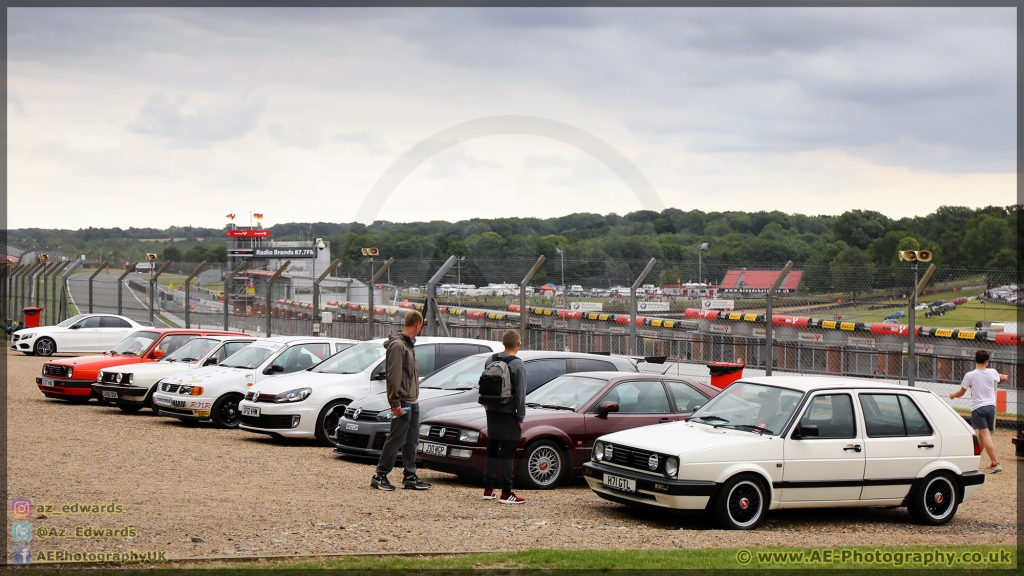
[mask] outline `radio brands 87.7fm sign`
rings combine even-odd
[[[266,248],[257,247],[252,249],[254,258],[316,258],[315,248],[270,247]]]

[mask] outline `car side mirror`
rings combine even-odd
[[[156,349],[158,350],[154,350],[151,354],[151,358],[156,359],[162,358],[164,356],[164,352],[162,350]]]
[[[218,359],[214,357],[206,360],[203,364],[203,366],[216,365],[218,364]]]
[[[70,330],[76,330],[80,328],[81,326],[78,324],[76,324],[69,327]]]
[[[798,425],[793,436],[794,439],[800,439],[819,436],[818,425]]]
[[[598,413],[598,418],[607,418],[609,413],[619,411],[619,405],[617,402],[609,401],[605,401],[600,404],[598,408],[599,412]]]
[[[376,381],[386,380],[386,370],[383,365],[382,366],[374,370],[371,375],[371,380]]]
[[[284,366],[279,364],[273,364],[265,370],[265,374],[280,373],[284,373]]]

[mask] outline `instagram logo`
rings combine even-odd
[[[20,518],[24,519],[31,518],[32,512],[32,499],[24,498],[12,500],[11,508],[13,518]]]

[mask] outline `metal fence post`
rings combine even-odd
[[[427,287],[426,302],[424,308],[424,319],[427,336],[437,336],[440,328],[441,335],[448,336],[449,332],[447,324],[441,316],[436,300],[436,289],[437,285],[449,270],[457,263],[457,259],[454,255],[449,257],[435,273],[428,282]]]
[[[630,345],[629,354],[638,355],[637,348],[637,337],[636,333],[637,319],[637,303],[636,292],[653,269],[656,264],[656,259],[652,257],[648,263],[632,285],[630,291],[631,297],[630,320]]]
[[[917,296],[927,285],[934,273],[936,268],[935,264],[931,264],[927,270],[923,279],[918,282],[918,264],[916,261],[911,265],[914,272],[914,287],[909,300],[908,309],[908,358],[907,379],[909,387],[915,387],[916,367],[916,336],[915,317]]]
[[[41,284],[45,285],[45,282],[41,279],[44,278],[48,268],[49,262],[42,262],[39,270],[33,275],[32,304],[37,307],[42,303]]]
[[[249,260],[247,257],[241,261],[229,274],[224,280],[224,288],[223,292],[224,298],[224,308],[223,312],[224,318],[224,330],[229,331],[229,292],[230,286],[235,276],[248,264]],[[269,308],[265,313],[270,314]]]
[[[771,376],[774,361],[773,342],[772,301],[773,297],[792,269],[794,265],[792,261],[788,261],[783,269],[769,288],[766,297],[765,329],[766,345],[766,376]]]
[[[319,324],[320,306],[320,291],[319,287],[321,282],[340,264],[340,259],[335,259],[327,268],[313,283],[312,292],[313,322],[314,326]],[[321,331],[313,330],[315,336],[320,334]]]
[[[22,310],[26,305],[26,280],[32,273],[34,269],[39,264],[31,264],[26,267],[19,276],[17,283],[17,292],[15,306],[15,316],[21,318],[22,314]]]
[[[375,316],[374,309],[374,286],[376,282],[390,267],[394,262],[394,257],[388,259],[382,267],[372,275],[369,288],[368,309],[368,331],[369,339],[374,339],[374,332],[373,328]]]
[[[46,315],[49,319],[48,324],[53,325],[58,323],[57,318],[57,309],[58,304],[57,287],[57,279],[61,273],[71,262],[66,261],[59,264],[49,276],[49,282],[50,286],[49,295],[46,307]]]
[[[49,276],[57,266],[57,264],[47,262],[44,266],[43,270],[39,277],[40,289],[40,304],[43,309],[40,319],[40,325],[49,325],[46,321],[46,315],[49,308],[48,301],[48,278]]]
[[[74,260],[71,264],[63,273],[60,280],[61,284],[58,323],[70,317],[68,307],[67,294],[68,290],[67,285],[68,285],[67,280],[78,267],[82,264],[82,260]]]
[[[22,309],[27,306],[31,305],[32,291],[34,276],[42,265],[36,263],[26,272],[22,279],[22,292],[21,296],[22,302],[20,308]]]
[[[271,336],[272,321],[271,304],[273,283],[278,279],[290,264],[290,260],[286,260],[282,265],[270,278],[267,283],[266,306],[266,338]]]
[[[520,296],[521,346],[526,349],[529,349],[527,338],[528,319],[526,301],[526,288],[529,282],[531,282],[547,258],[542,254],[524,278],[520,284]]]
[[[187,278],[184,289],[184,314],[185,328],[190,328],[190,282],[206,267],[207,263],[205,260],[199,264]]]
[[[125,272],[118,278],[117,295],[117,314],[123,317],[123,302],[122,297],[124,280],[129,274],[137,269],[138,260],[126,268]]]
[[[155,319],[155,306],[158,294],[157,285],[158,278],[171,265],[171,261],[166,261],[164,265],[159,270],[152,274],[152,266],[155,265],[155,260],[150,263],[151,267],[150,289],[149,308],[149,320],[150,324],[153,324]]]
[[[88,313],[93,314],[93,283],[94,279],[100,272],[100,271],[106,267],[108,263],[105,261],[98,266],[95,272],[91,274],[88,280]]]

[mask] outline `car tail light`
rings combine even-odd
[[[977,435],[973,435],[974,453],[975,456],[980,456],[981,454],[981,449],[979,441]]]

